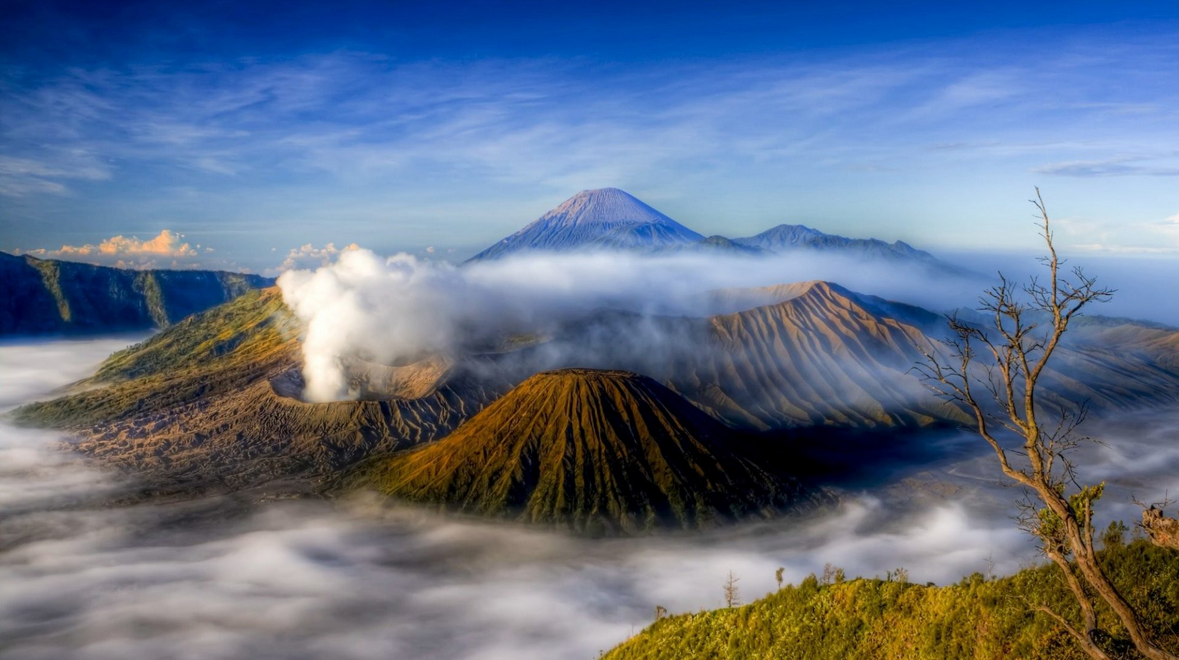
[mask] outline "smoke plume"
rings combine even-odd
[[[704,316],[720,311],[707,293],[715,289],[762,286],[808,280],[832,280],[853,290],[939,310],[970,303],[980,284],[972,278],[933,277],[919,266],[862,262],[842,257],[803,254],[757,258],[694,254],[651,256],[621,253],[530,255],[458,267],[402,254],[383,259],[365,248],[343,252],[334,263],[312,270],[288,271],[277,280],[286,303],[308,327],[303,341],[305,397],[313,402],[350,398],[343,361],[352,356],[394,366],[440,351],[489,350],[513,335],[542,335],[592,310],[608,308],[650,315]],[[659,350],[659,337],[652,337],[651,351]]]

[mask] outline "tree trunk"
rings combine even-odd
[[[1082,529],[1067,500],[1055,491],[1045,486],[1036,489],[1041,498],[1064,524],[1064,533],[1082,576],[1113,611],[1127,631],[1137,651],[1150,660],[1179,660],[1178,656],[1158,647],[1143,626],[1137,614],[1104,573],[1090,544],[1086,543],[1086,533]]]
[[[1143,627],[1137,615],[1132,608],[1103,573],[1092,555],[1086,553],[1083,557],[1078,555],[1077,563],[1084,577],[1110,607],[1128,632],[1137,651],[1151,660],[1179,660],[1179,657],[1157,646]]]
[[[1059,566],[1064,574],[1067,584],[1081,607],[1083,620],[1085,625],[1084,634],[1089,641],[1093,641],[1094,634],[1097,629],[1097,620],[1095,610],[1089,597],[1071,565],[1060,552],[1050,549],[1045,552],[1051,560]]]

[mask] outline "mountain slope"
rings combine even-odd
[[[299,332],[302,328],[283,304],[277,288],[253,292],[173,326],[107,359],[96,375],[59,399],[28,405],[12,413],[17,423],[66,429],[79,436],[75,448],[116,467],[136,473],[150,485],[174,489],[213,489],[249,487],[277,478],[315,479],[351,464],[376,450],[390,451],[439,438],[508,389],[507,383],[492,387],[490,378],[475,379],[457,369],[444,380],[427,389],[411,378],[417,397],[312,404],[301,400]]]
[[[935,398],[909,372],[921,355],[918,347],[932,342],[918,326],[911,323],[909,306],[894,304],[857,294],[827,282],[808,282],[761,289],[717,292],[718,305],[742,310],[705,318],[655,317],[604,311],[570,325],[547,345],[534,349],[539,356],[556,355],[559,359],[542,365],[546,368],[575,365],[634,370],[661,381],[724,423],[737,428],[762,431],[818,426],[870,429],[925,426],[966,420],[959,410]]]
[[[46,260],[0,253],[0,278],[5,294],[0,301],[0,335],[78,334],[138,330],[166,327],[191,315],[231,300],[252,289],[273,285],[273,280],[256,275],[214,271],[128,270],[64,261]]]
[[[582,191],[514,234],[489,247],[472,258],[471,262],[499,258],[522,251],[564,252],[588,249],[624,249],[647,248],[700,241],[703,237],[621,190],[612,188]]]
[[[784,507],[814,502],[794,480],[761,466],[744,440],[652,379],[628,372],[570,369],[533,375],[441,441],[413,451],[367,462],[345,481],[347,489],[370,488],[399,500],[439,504],[448,509],[564,526],[591,531],[634,531],[663,526],[690,528],[751,516],[771,516]]]
[[[710,348],[670,378],[686,397],[714,411],[727,423],[766,429],[803,426],[830,425],[863,428],[929,425],[941,421],[962,419],[958,410],[933,398],[915,379],[905,376],[930,342],[920,328],[865,304],[858,295],[826,281],[802,284],[794,296],[780,302],[709,319]]]
[[[950,586],[925,586],[897,581],[859,579],[822,585],[812,576],[797,586],[788,586],[745,606],[668,617],[651,625],[604,656],[607,660],[689,660],[711,658],[788,658],[804,660],[844,660],[972,658],[978,660],[1083,660],[1088,657],[1059,625],[1032,611],[1037,603],[1055,603],[1065,607],[1065,616],[1076,617],[1074,599],[1054,565],[1041,565],[1004,578],[988,580],[978,573]],[[1179,563],[1172,552],[1139,540],[1127,546],[1118,545],[1100,552],[1104,566],[1121,593],[1146,617],[1146,624],[1165,648],[1179,652]],[[1106,608],[1099,608],[1099,627],[1111,637],[1102,641],[1112,649],[1129,647],[1129,640]]]
[[[931,394],[912,368],[946,331],[945,319],[921,308],[856,293],[832,283],[818,281],[712,293],[713,306],[730,312],[705,318],[662,317],[602,311],[570,324],[546,345],[534,349],[540,359],[527,365],[532,371],[572,366],[636,370],[657,379],[731,427],[767,431],[822,426],[867,430],[967,422],[961,411]],[[1145,328],[1137,332],[1125,327],[1094,334],[1081,330],[1062,347],[1045,375],[1043,401],[1048,406],[1085,400],[1097,411],[1123,410],[1179,402],[1179,369],[1169,365],[1166,347],[1179,339],[1179,332]]]

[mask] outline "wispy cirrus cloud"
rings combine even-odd
[[[30,158],[0,155],[0,195],[15,197],[43,193],[59,194],[67,192],[67,182],[77,180],[96,181],[109,179],[112,173],[89,153],[73,151],[43,154],[38,158]]]
[[[1147,157],[1121,157],[1112,159],[1073,161],[1054,163],[1035,168],[1035,172],[1057,176],[1082,177],[1141,176],[1158,177],[1179,176],[1179,163],[1171,164]]]
[[[399,247],[493,241],[579,189],[612,185],[626,188],[669,210],[699,214],[683,218],[707,233],[752,234],[771,223],[802,220],[839,233],[874,236],[881,212],[906,224],[884,237],[921,241],[944,222],[931,190],[954,189],[958,198],[984,180],[1004,177],[1011,204],[999,205],[990,197],[957,208],[979,233],[1021,201],[1036,175],[1117,180],[1179,173],[1168,159],[1127,160],[1125,154],[1156,154],[1157,145],[1179,140],[1179,83],[1162,63],[1179,49],[1163,38],[1143,41],[1138,51],[1095,47],[1086,39],[1014,55],[979,42],[871,49],[829,56],[808,55],[627,65],[554,58],[404,61],[364,52],[309,53],[295,57],[222,60],[179,66],[155,63],[41,73],[0,69],[0,194],[14,200],[28,236],[52,236],[55,229],[93,233],[93,211],[141,226],[162,217],[174,228],[211,234],[258,225],[256,242],[217,245],[224,252],[252,249],[261,269],[272,245],[361,241],[380,232]],[[45,208],[55,208],[64,223],[36,225]],[[882,208],[879,194],[897,202]]]

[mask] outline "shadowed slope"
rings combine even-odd
[[[274,280],[256,275],[215,271],[185,270],[130,270],[0,253],[0,281],[5,289],[0,301],[0,335],[87,334],[166,327],[187,317],[233,299],[252,289],[273,285]]]
[[[770,516],[785,507],[813,503],[819,498],[806,494],[798,483],[754,459],[747,441],[649,378],[628,372],[569,369],[534,375],[444,439],[421,449],[366,463],[344,482],[347,488],[370,488],[400,500],[439,504],[448,509],[572,527],[583,530],[633,531],[661,526],[691,528],[751,516]]]

